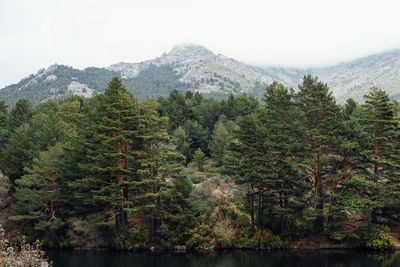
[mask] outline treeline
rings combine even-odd
[[[342,106],[337,104],[327,85],[310,76],[305,76],[297,92],[275,82],[269,85],[261,102],[252,97],[231,95],[225,100],[209,99],[190,91],[184,95],[175,90],[167,97],[138,102],[126,89],[119,78],[112,78],[104,93],[88,99],[74,96],[57,103],[49,99],[34,107],[27,99],[20,99],[9,112],[5,103],[0,101],[0,167],[5,177],[1,176],[1,188],[2,208],[12,207],[8,219],[23,232],[33,238],[41,238],[47,246],[92,249],[102,247],[129,249],[153,246],[166,247],[253,247],[264,246],[277,247],[288,246],[290,241],[315,235],[324,235],[334,242],[352,241],[359,246],[374,248],[393,248],[388,226],[396,225],[400,214],[399,191],[400,185],[398,105],[383,91],[373,87],[365,97],[365,104],[361,105],[350,99]],[[220,174],[233,178],[237,198],[226,207],[216,203],[212,206],[192,197],[193,184],[185,169],[194,162],[200,171],[210,167],[206,163],[207,157]],[[235,233],[229,236],[214,233],[218,220],[226,222]],[[362,223],[350,228],[345,223],[355,218]]]

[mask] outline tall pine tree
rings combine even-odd
[[[265,203],[264,205],[260,205],[270,212],[277,213],[280,217],[280,231],[282,235],[288,230],[289,216],[295,213],[295,203],[299,201],[308,187],[301,178],[298,171],[298,166],[301,161],[301,135],[298,115],[298,111],[293,100],[294,95],[293,90],[289,90],[281,84],[275,82],[267,87],[264,99],[265,104],[262,108],[259,116],[263,133],[265,139],[263,147],[265,151],[264,164],[265,162],[265,173],[263,177],[260,203]]]
[[[88,177],[81,180],[81,184],[91,187],[93,195],[94,203],[101,211],[99,214],[102,221],[107,222],[114,220],[117,227],[121,225],[127,225],[128,221],[127,214],[124,209],[129,207],[129,186],[127,183],[136,178],[135,152],[138,141],[139,109],[136,100],[130,95],[122,84],[122,80],[115,76],[109,83],[103,96],[101,96],[98,111],[99,118],[93,126],[92,130],[94,131],[91,147],[88,151],[88,162],[81,165],[84,171],[88,173]]]
[[[371,142],[370,150],[372,150],[373,156],[373,174],[378,184],[382,188],[379,190],[380,204],[372,213],[372,221],[377,223],[377,215],[384,213],[385,207],[397,207],[399,204],[400,171],[399,163],[400,159],[399,132],[399,127],[398,120],[394,115],[394,106],[387,93],[380,89],[373,87],[365,97],[365,105],[363,105],[364,113],[364,119],[365,130],[370,134]],[[392,219],[396,220],[398,215]]]
[[[334,166],[338,156],[338,133],[342,120],[342,113],[327,85],[309,75],[304,77],[302,84],[299,87],[299,91],[297,95],[297,101],[301,111],[305,145],[304,153],[306,157],[304,166],[306,170],[305,174],[307,179],[313,183],[314,187],[314,194],[316,217],[314,224],[314,230],[318,233],[322,233],[324,224],[325,206],[327,198],[326,191],[333,184],[337,177],[337,170],[331,167]]]

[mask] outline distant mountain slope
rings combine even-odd
[[[0,90],[0,97],[6,100],[9,105],[13,105],[19,98],[30,98],[35,105],[47,96],[57,99],[66,97],[73,94],[89,96],[96,92],[103,92],[109,80],[114,76],[120,76],[131,93],[140,99],[152,97],[165,96],[174,89],[184,92],[189,89],[213,97],[223,97],[231,93],[245,93],[259,97],[263,95],[266,86],[274,80],[296,89],[303,76],[308,73],[318,76],[321,80],[328,83],[337,99],[342,102],[350,96],[361,101],[363,96],[370,87],[375,85],[388,91],[393,98],[400,99],[400,51],[396,51],[374,55],[349,62],[325,68],[304,69],[272,67],[266,68],[251,66],[222,55],[216,55],[209,50],[200,46],[191,45],[177,47],[157,58],[137,63],[118,63],[105,68],[97,68],[93,67],[80,70],[61,65],[53,65],[23,79],[17,84],[10,85]]]
[[[310,70],[311,72],[318,76],[322,80],[328,83],[335,95],[340,101],[351,97],[358,100],[361,100],[363,96],[370,87],[376,86],[386,90],[392,98],[400,99],[400,50],[388,52],[374,55],[341,64],[326,68]]]

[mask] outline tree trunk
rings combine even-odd
[[[252,232],[255,233],[255,220],[254,211],[255,213],[254,208],[254,197],[253,192],[252,188],[253,190],[252,186],[250,191],[249,189],[250,193],[251,191],[250,200],[250,210],[251,224]]]
[[[258,203],[257,221],[257,225],[259,229],[261,229],[263,225],[263,207],[262,209],[263,201],[262,196],[259,196]]]
[[[315,194],[317,202],[316,209],[316,211],[321,214],[319,214],[314,222],[314,231],[317,233],[322,233],[323,231],[324,219],[323,212],[324,208],[323,191],[323,186],[322,179],[320,176],[319,169],[316,165],[315,172]]]
[[[287,214],[283,214],[281,215],[280,228],[280,233],[283,234],[287,232],[288,228],[288,216]],[[288,200],[285,198],[283,201],[281,198],[280,202],[281,208],[286,209],[288,208]],[[283,192],[283,196],[285,196],[284,194]]]

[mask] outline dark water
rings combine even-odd
[[[308,267],[312,266],[325,267],[329,266],[342,267],[348,267],[400,266],[400,254],[397,252],[374,253],[365,251],[349,250],[296,251],[239,251],[241,250],[202,254],[190,252],[183,253],[165,252],[137,252],[133,253],[121,252],[79,252],[55,250],[50,250],[48,253],[49,258],[53,263],[55,267],[74,267],[78,266],[93,267],[107,267],[111,266],[120,267],[134,266],[169,267],[220,267],[275,266],[291,266]]]

